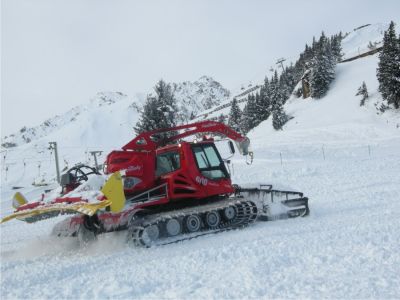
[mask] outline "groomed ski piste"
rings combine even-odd
[[[400,155],[400,115],[397,110],[377,114],[375,103],[381,104],[381,98],[377,90],[376,71],[378,59],[375,55],[338,65],[335,79],[327,95],[321,100],[291,98],[284,108],[294,118],[286,124],[283,131],[273,131],[270,119],[262,123],[249,134],[255,156],[253,164],[248,166],[238,154],[232,161],[233,182],[241,184],[269,183],[278,188],[290,188],[304,192],[309,199],[311,214],[305,218],[256,223],[246,228],[197,238],[192,240],[147,249],[130,247],[125,240],[125,232],[105,234],[87,247],[79,247],[74,239],[57,239],[49,236],[53,225],[65,217],[60,217],[29,225],[15,220],[1,225],[1,299],[83,298],[142,299],[190,298],[195,299],[304,298],[362,298],[387,299],[400,298]],[[9,180],[1,184],[1,217],[11,212],[12,187],[18,183],[18,175],[9,171]],[[21,181],[25,187],[19,190],[31,200],[39,196],[48,187],[33,187]],[[362,81],[366,82],[370,96],[365,107],[359,107],[360,99],[355,94]],[[118,145],[115,135],[108,146],[116,148],[132,137],[125,131]],[[27,151],[28,144],[9,154],[16,157]],[[65,126],[65,137],[77,136],[74,131]],[[114,116],[124,104],[120,103],[113,107]],[[75,139],[92,140],[96,137],[80,136]],[[54,166],[50,162],[46,172],[51,173]],[[106,118],[105,123],[118,120]]]

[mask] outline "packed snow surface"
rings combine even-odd
[[[291,98],[284,108],[294,118],[280,131],[273,131],[270,119],[262,123],[249,134],[255,155],[254,163],[249,166],[238,154],[233,158],[231,167],[233,182],[241,184],[271,183],[277,188],[301,190],[310,200],[311,215],[305,218],[256,223],[246,228],[149,249],[132,248],[127,242],[124,232],[106,234],[86,247],[79,247],[75,239],[58,239],[49,237],[52,228],[63,216],[30,225],[16,220],[1,225],[1,281],[0,294],[2,299],[87,298],[137,299],[194,298],[226,299],[271,298],[370,298],[379,299],[400,298],[400,183],[400,116],[398,111],[377,112],[375,105],[380,103],[375,74],[377,58],[373,56],[337,66],[337,77],[326,97],[319,100]],[[25,175],[9,170],[7,182],[2,169],[1,216],[11,213],[12,187],[19,183],[23,188],[19,190],[29,199],[35,199],[44,190],[57,186],[35,187],[29,185],[31,178],[27,167]],[[354,96],[362,81],[366,82],[370,95],[365,107],[359,107],[359,97]],[[80,128],[65,129],[64,137],[72,142],[95,140],[95,136],[75,137]],[[22,159],[28,150],[23,146],[8,154],[16,160]],[[115,118],[127,108],[121,101],[120,108],[107,106],[107,111],[113,107]],[[104,122],[96,124],[109,135],[106,126],[113,119],[110,114]],[[39,171],[54,175],[52,162]],[[130,136],[126,130],[123,137],[111,136],[112,141]],[[69,155],[79,156],[78,150]],[[107,137],[102,137],[101,142],[106,143]]]
[[[52,227],[60,218],[53,219],[32,225],[14,221],[1,225],[1,294],[3,299],[25,298],[182,298],[300,298],[398,298],[400,294],[400,279],[398,269],[400,262],[400,206],[399,202],[400,162],[398,156],[400,137],[395,136],[375,144],[369,157],[367,147],[358,147],[345,143],[326,148],[325,161],[317,145],[287,144],[270,145],[265,138],[265,152],[257,151],[253,166],[247,166],[239,159],[234,161],[235,182],[263,182],[283,184],[304,192],[310,199],[311,216],[305,218],[259,223],[244,229],[200,238],[171,245],[147,249],[131,248],[125,241],[124,232],[102,235],[98,241],[85,248],[80,248],[73,239],[51,239],[49,235]],[[2,190],[2,214],[8,211],[10,190]],[[283,152],[283,164],[280,163],[279,152]]]

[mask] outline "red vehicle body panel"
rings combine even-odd
[[[139,135],[119,150],[113,151],[107,155],[105,173],[110,174],[117,171],[125,171],[125,184],[124,191],[127,198],[126,208],[120,213],[103,212],[97,216],[106,228],[111,228],[121,226],[128,223],[134,212],[151,206],[158,206],[169,203],[181,201],[209,199],[214,196],[227,195],[234,192],[229,175],[224,178],[212,179],[202,175],[192,149],[192,145],[196,144],[182,141],[178,143],[165,146],[161,145],[179,141],[182,138],[200,133],[216,133],[228,137],[236,142],[238,146],[242,143],[247,147],[249,142],[247,138],[234,131],[226,125],[211,121],[206,121],[197,123],[179,126],[174,128],[157,130],[146,132]],[[157,155],[172,152],[179,153],[180,167],[170,172],[158,176],[156,172],[157,166]],[[166,186],[166,194],[151,201],[135,202],[129,202],[132,198],[160,186]],[[178,130],[185,130],[175,135],[158,142],[155,135]],[[72,217],[71,226],[82,224],[82,218]],[[213,140],[203,137],[203,141],[197,143],[201,145],[207,144],[214,146]],[[221,159],[217,150],[217,156]],[[222,162],[221,168],[225,168]]]

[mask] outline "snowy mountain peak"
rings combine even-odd
[[[198,82],[205,82],[214,81],[214,79],[212,77],[205,75],[201,76],[197,81]]]
[[[123,123],[124,135],[129,136],[132,134],[132,129],[138,118],[137,112],[144,103],[144,98],[143,94],[137,94],[132,98],[118,91],[104,91],[98,93],[87,103],[73,108],[61,115],[50,118],[38,126],[32,127],[24,127],[18,132],[2,138],[1,143],[2,147],[6,148],[10,148],[29,143],[51,135],[55,141],[57,133],[66,132],[67,127],[73,127],[76,129],[67,135],[79,135],[83,137],[89,137],[93,144],[103,139],[98,129],[100,123],[104,123],[106,118],[108,121],[108,129],[112,132],[120,132]],[[207,76],[203,76],[196,81],[192,82],[173,83],[172,85],[179,110],[179,117],[181,122],[187,122],[195,115],[204,110],[216,105],[229,98],[229,91],[211,77]],[[116,145],[124,142],[124,140],[118,141]]]
[[[209,76],[203,76],[193,82],[188,81],[173,84],[174,95],[175,95],[180,113],[180,118],[182,122],[187,122],[199,113],[212,107],[216,106],[230,98],[230,92],[219,83]]]
[[[124,94],[120,92],[98,92],[95,97],[91,99],[91,104],[100,107],[106,105],[110,105],[127,98],[127,95]]]
[[[96,108],[96,107],[109,106],[123,100],[127,100],[128,96],[120,92],[98,92],[95,97],[91,99],[89,103],[74,107],[62,115],[57,115],[45,121],[40,125],[33,127],[22,127],[19,132],[3,137],[1,143],[2,147],[9,148],[31,142],[46,136],[58,130],[66,125],[77,121],[85,111],[90,111]]]

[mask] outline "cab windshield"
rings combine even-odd
[[[156,176],[160,176],[174,171],[178,169],[180,169],[180,157],[179,153],[174,151],[175,152],[169,152],[157,155],[156,166]]]
[[[192,149],[195,156],[197,165],[202,175],[210,179],[214,179],[229,178],[229,176],[224,164],[218,152],[213,144],[195,144],[197,145],[192,145]]]

